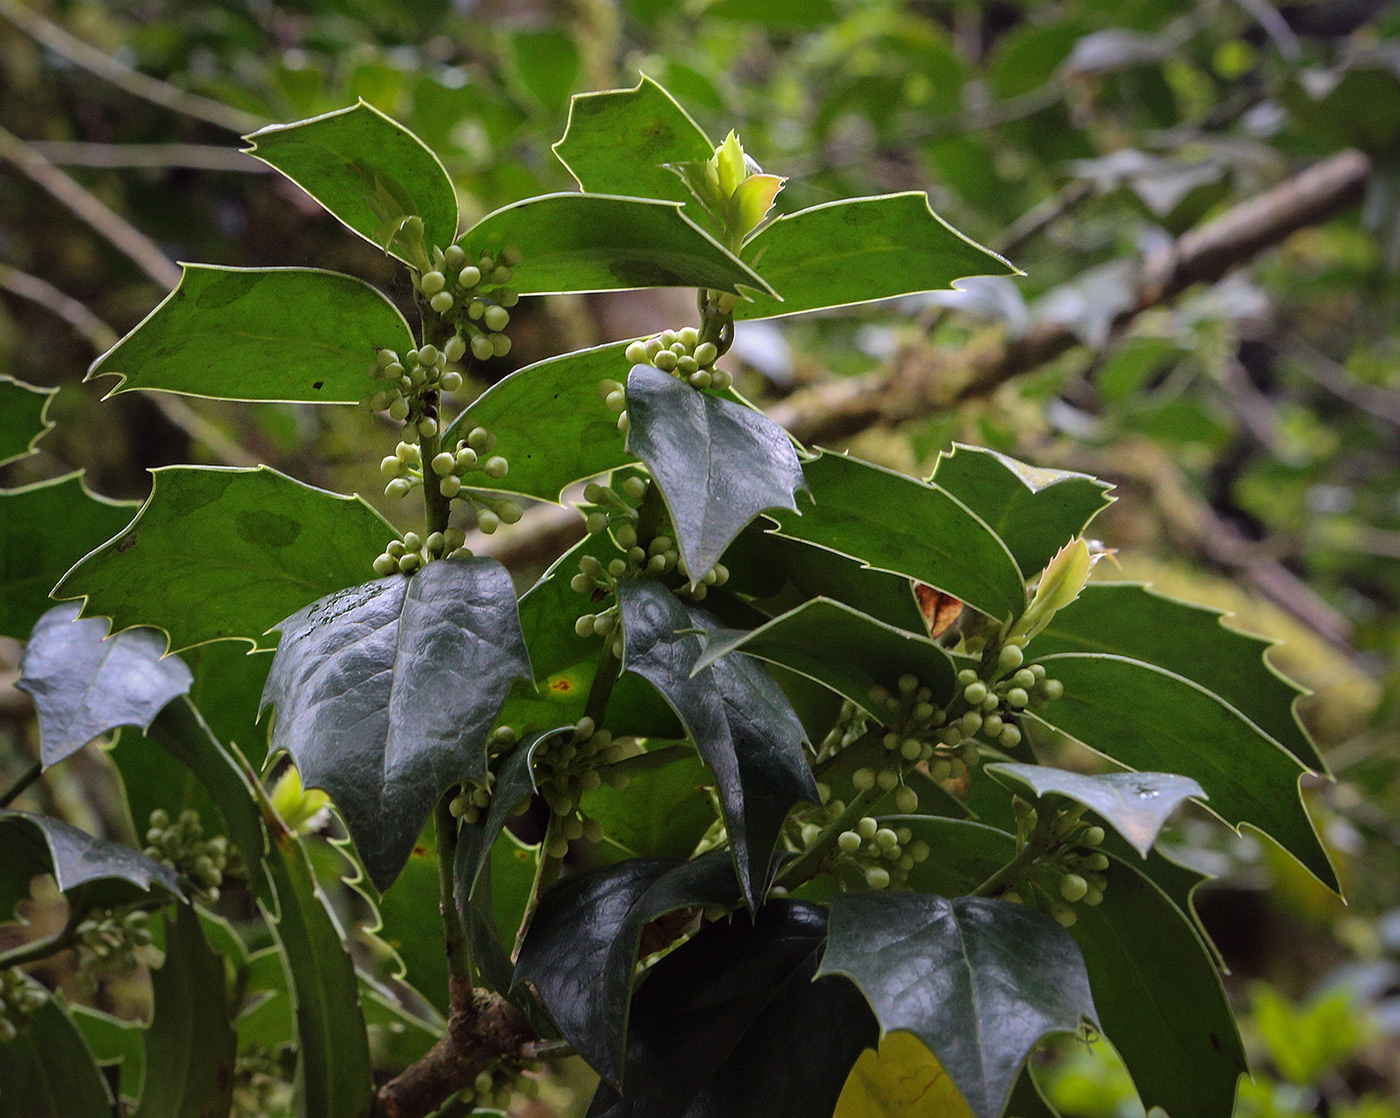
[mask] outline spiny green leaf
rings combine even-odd
[[[621,1090],[629,1005],[641,934],[644,927],[665,914],[683,908],[733,904],[739,897],[729,858],[719,851],[690,862],[652,858],[631,860],[568,877],[543,896],[516,964],[515,982],[531,981],[565,1039],[606,1081]]]
[[[194,680],[189,697],[219,741],[235,746],[255,771],[260,770],[266,757],[268,725],[258,725],[257,717],[259,701],[272,660],[270,654],[251,651],[242,641],[218,641],[185,650],[180,656],[189,666]]]
[[[0,374],[0,467],[33,454],[37,443],[54,425],[47,415],[50,404],[59,389],[32,386],[6,374]]]
[[[509,459],[510,471],[504,479],[473,478],[473,486],[517,493],[557,502],[563,489],[575,481],[603,473],[636,460],[624,447],[624,437],[617,431],[617,417],[604,406],[595,388],[600,379],[617,379],[627,369],[623,342],[574,352],[525,366],[493,385],[455,419],[443,440],[461,438],[474,427],[482,426],[498,437],[497,451]]]
[[[626,383],[630,425],[626,448],[648,465],[669,510],[686,571],[696,580],[711,569],[741,530],[761,512],[776,509],[796,510],[795,491],[806,487],[802,467],[789,437],[782,429],[757,411],[692,388],[676,377],[646,365],[633,366]]]
[[[328,902],[316,882],[300,839],[284,828],[263,797],[260,801],[273,840],[267,865],[277,901],[275,912],[265,903],[263,907],[291,982],[296,1033],[298,1113],[319,1118],[367,1118],[374,1093],[367,1036],[355,970],[339,930],[328,909]]]
[[[119,1018],[93,1008],[79,1004],[68,1006],[69,1016],[80,1031],[100,1068],[119,1065],[118,1079],[120,1094],[134,1100],[139,1096],[143,1065],[143,1041],[145,1030],[140,1023]]]
[[[225,997],[224,957],[209,948],[199,918],[191,906],[179,906],[166,923],[164,964],[152,974],[153,1011],[144,1046],[144,1080],[139,1104],[132,1118],[200,1118],[227,1113],[232,1100],[236,1042]]]
[[[623,1095],[605,1083],[598,1088],[587,1113],[589,1118],[812,1118],[830,1118],[843,1084],[860,1051],[876,1043],[876,1025],[859,992],[842,977],[813,979],[826,930],[825,909],[801,901],[775,900],[764,904],[751,921],[741,916],[709,925],[655,966],[632,1001]]]
[[[15,898],[6,887],[1,920],[13,909],[14,902],[26,896],[29,879],[38,874],[51,871],[60,891],[67,893],[83,888],[85,898],[106,905],[165,898],[182,899],[183,894],[174,871],[126,846],[96,837],[53,817],[0,809],[0,833],[6,837],[7,880],[12,872],[24,883],[26,893]]]
[[[1115,829],[1145,858],[1169,816],[1188,798],[1208,799],[1196,780],[1168,773],[1151,772],[1084,774],[1044,766],[1013,763],[996,763],[984,766],[984,771],[1014,791],[1028,790],[1036,798],[1053,794],[1065,797],[1088,807]]]
[[[1059,652],[1108,652],[1152,664],[1198,683],[1223,699],[1277,741],[1308,768],[1325,773],[1325,762],[1295,714],[1296,699],[1307,692],[1274,669],[1265,656],[1273,641],[1226,626],[1227,614],[1160,595],[1142,584],[1095,582],[1086,587],[1077,601],[1057,613],[1029,650],[1032,655],[1047,655]]]
[[[8,1113],[27,1118],[111,1118],[113,1104],[103,1077],[81,1032],[56,998],[50,996],[13,1040],[0,1044],[0,1096]]]
[[[976,897],[945,897],[902,893],[842,893],[832,898],[828,945],[818,975],[842,974],[854,980],[871,1003],[883,1034],[900,1029],[915,1033],[937,1057],[978,1118],[999,1118],[1026,1057],[1041,1038],[1053,1032],[1076,1032],[1082,1021],[1097,1022],[1082,957],[1067,931],[1038,911],[999,900]]]
[[[471,259],[483,252],[495,253],[510,245],[520,249],[523,261],[514,269],[511,287],[523,294],[600,291],[650,287],[702,287],[738,293],[741,288],[769,292],[768,283],[686,216],[677,202],[595,194],[563,193],[530,198],[493,211],[464,234],[459,242]]]
[[[1214,1118],[1231,1112],[1235,1083],[1245,1064],[1234,1020],[1211,958],[1187,916],[1137,870],[1113,857],[1107,872],[1109,883],[1100,906],[1076,906],[1077,920],[1071,931],[1082,952],[1102,1030],[1123,1057],[1147,1105],[1192,1118]],[[970,821],[905,816],[898,820],[939,853],[913,868],[909,881],[910,888],[948,893],[969,891],[1016,855],[1014,836]]]
[[[786,698],[763,664],[739,652],[692,675],[702,648],[701,638],[685,630],[716,627],[713,618],[697,610],[688,610],[667,588],[655,581],[621,580],[617,589],[625,640],[623,668],[652,682],[680,718],[703,759],[714,772],[739,879],[747,902],[755,910],[767,891],[774,869],[773,855],[780,829],[790,809],[801,800],[818,802],[816,787],[802,745],[803,729]]]
[[[387,540],[397,533],[361,498],[343,496],[303,484],[264,465],[253,469],[166,467],[152,470],[154,489],[128,530],[88,556],[65,576],[55,594],[62,598],[86,597],[85,614],[112,617],[115,631],[135,625],[154,625],[169,633],[172,653],[211,640],[240,638],[266,649],[274,644],[264,635],[285,617],[315,599],[362,582]]]
[[[92,365],[86,379],[112,374],[122,378],[107,396],[140,388],[229,400],[355,403],[384,386],[372,376],[378,349],[388,348],[403,352],[414,345],[412,333],[399,311],[381,293],[361,280],[329,271],[301,268],[245,269],[186,264],[179,285],[137,327]]]
[[[652,750],[637,758],[619,764],[618,771],[627,772],[630,782],[625,788],[615,789],[605,783],[581,797],[580,812],[602,824],[607,840],[601,852],[604,857],[615,856],[618,849],[631,856],[685,857],[692,851],[716,818],[707,790],[714,778],[690,746],[672,746]]]
[[[80,472],[12,490],[0,490],[0,635],[25,641],[34,625],[51,604],[48,594],[71,566],[122,530],[136,513],[137,502],[115,502],[88,492]]]
[[[422,217],[427,246],[446,246],[456,237],[457,205],[453,184],[438,157],[414,134],[363,100],[358,105],[295,123],[270,126],[248,136],[250,154],[274,167],[302,188],[355,233],[407,260],[405,245],[392,241],[404,217]]]
[[[956,279],[970,276],[1019,274],[1007,261],[956,231],[933,212],[926,195],[920,191],[829,202],[777,218],[748,241],[740,255],[776,290],[781,298],[756,295],[753,302],[739,304],[733,313],[736,320],[772,317],[951,287]]]
[[[123,726],[146,728],[166,704],[189,691],[193,679],[187,666],[177,657],[164,658],[165,638],[158,630],[135,628],[107,637],[108,623],[101,618],[78,619],[79,605],[67,603],[51,608],[36,625],[25,648],[16,687],[32,696],[37,709],[40,729],[40,757],[45,768],[58,763],[100,735]]]
[[[681,106],[657,83],[643,74],[637,87],[576,95],[572,100],[566,132],[551,149],[584,191],[690,202],[692,197],[680,178],[665,165],[710,158],[714,145]]]
[[[952,495],[979,516],[1003,541],[1028,579],[1040,572],[1068,540],[1081,534],[1090,521],[1112,501],[1106,493],[1113,486],[1085,474],[1034,467],[989,450],[956,444],[952,452],[941,454],[929,481]]]
[[[446,1018],[448,1011],[448,969],[439,910],[438,848],[435,826],[431,821],[420,834],[393,885],[379,897],[376,905],[379,921],[373,933],[392,950],[397,960],[396,975],[415,989]]]
[[[289,750],[306,786],[324,788],[339,808],[374,885],[383,892],[398,874],[438,797],[452,784],[486,777],[486,737],[514,679],[531,679],[529,662],[519,625],[514,590],[507,571],[492,559],[434,561],[411,577],[396,575],[332,594],[286,619],[262,701],[278,707],[271,745]]]
[[[877,684],[893,689],[901,675],[911,672],[933,691],[933,701],[943,705],[952,698],[956,683],[956,668],[946,652],[934,642],[896,628],[831,599],[815,598],[751,631],[725,629],[707,633],[705,650],[695,666],[698,671],[736,650],[781,665],[824,684],[879,718],[887,712],[873,710],[869,691]]]
[[[1337,892],[1339,882],[1300,799],[1299,782],[1303,765],[1212,693],[1185,678],[1141,662],[1104,654],[1061,653],[1038,660],[1064,685],[1064,697],[1038,707],[1029,715],[1129,768],[1144,771],[1172,771],[1196,779],[1209,797],[1208,809],[1235,828],[1247,823],[1269,834],[1327,887]]]
[[[774,512],[781,535],[826,547],[875,567],[926,583],[999,620],[1022,613],[1027,602],[1020,571],[1004,544],[981,520],[941,489],[847,456],[825,452],[803,467],[814,502],[800,514]]]

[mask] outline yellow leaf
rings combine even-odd
[[[731,214],[730,232],[741,239],[758,226],[768,214],[778,193],[783,189],[786,179],[780,176],[763,174],[755,174],[742,181],[733,194],[730,205]]]
[[[735,132],[731,131],[724,142],[716,150],[713,162],[716,166],[720,196],[726,200],[732,196],[735,190],[748,174],[743,148]]]
[[[832,1118],[972,1118],[972,1112],[936,1058],[915,1035],[905,1031],[897,1031],[886,1035],[880,1044],[878,1052],[867,1050],[861,1054],[844,1087]]]

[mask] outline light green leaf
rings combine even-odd
[[[225,996],[224,958],[209,948],[198,916],[191,906],[179,906],[166,923],[164,964],[152,974],[153,1020],[145,1035],[143,1088],[134,1118],[200,1118],[227,1113],[231,1104],[236,1045]]]
[[[828,598],[815,598],[751,631],[722,629],[707,634],[706,647],[695,667],[697,672],[732,652],[740,651],[785,667],[820,682],[879,718],[888,712],[873,710],[869,692],[876,684],[894,689],[901,675],[911,672],[932,689],[934,701],[943,705],[951,699],[955,685],[956,670],[947,653],[933,641],[913,635]]]
[[[1335,872],[1300,799],[1299,782],[1304,766],[1239,713],[1203,687],[1173,673],[1123,657],[1100,654],[1063,653],[1037,660],[1065,687],[1062,698],[1036,705],[1027,720],[1038,720],[1133,770],[1175,772],[1196,779],[1209,797],[1208,809],[1235,828],[1248,824],[1270,835],[1324,885],[1336,892],[1339,888]]]
[[[997,620],[1020,614],[1027,604],[1023,582],[1015,561],[999,538],[976,516],[942,490],[888,470],[842,455],[823,452],[819,458],[803,465],[814,503],[803,502],[801,515],[783,512],[769,513],[779,524],[779,534],[831,549],[876,568],[915,579],[951,595]]]
[[[86,596],[85,614],[111,617],[116,631],[134,625],[152,625],[167,631],[173,652],[212,640],[242,638],[261,648],[274,647],[266,632],[311,600],[364,581],[394,529],[360,498],[343,496],[303,484],[264,465],[253,469],[166,467],[153,470],[153,491],[128,531],[87,557],[65,576],[55,594],[63,598]]]
[[[143,1041],[145,1029],[137,1022],[122,1019],[90,1007],[79,1004],[68,1006],[69,1015],[79,1030],[100,1067],[119,1065],[119,1090],[122,1095],[134,1101],[139,1095],[143,1066]]]
[[[954,496],[985,521],[990,528],[1000,536],[1028,580],[1044,569],[1064,544],[1081,534],[1090,521],[1113,500],[1106,495],[1112,486],[1086,474],[1038,468],[985,449],[955,444],[953,452],[941,454],[929,481]]]
[[[539,30],[519,31],[510,36],[510,54],[515,76],[544,109],[552,113],[562,108],[578,78],[580,67],[579,50],[571,35],[559,28],[544,28]]]
[[[427,246],[446,246],[456,237],[457,209],[455,190],[440,160],[417,136],[363,100],[355,106],[291,124],[269,126],[247,137],[252,145],[248,152],[286,175],[353,231],[382,248],[403,217],[422,217]],[[391,250],[403,259],[405,249],[401,243]]]
[[[601,291],[661,286],[702,287],[737,293],[742,288],[770,292],[767,282],[686,216],[677,202],[596,194],[560,193],[526,199],[494,211],[468,230],[459,241],[470,257],[516,245],[522,253],[522,262],[514,268],[511,287],[523,294]]]
[[[625,437],[617,430],[617,417],[604,405],[596,389],[599,379],[624,380],[628,369],[624,343],[615,343],[544,360],[521,368],[489,388],[453,421],[443,440],[460,438],[477,425],[498,437],[496,451],[510,461],[510,472],[501,480],[473,477],[473,485],[555,501],[569,484],[633,462],[636,457],[625,450]]]
[[[136,513],[137,502],[117,502],[92,494],[83,483],[81,472],[11,490],[0,490],[0,635],[25,641],[37,621],[52,605],[48,594],[71,566],[122,530]]]
[[[1028,649],[1032,656],[1069,652],[1098,652],[1115,654],[1149,663],[1191,680],[1219,696],[1292,753],[1304,766],[1325,773],[1325,762],[1295,714],[1296,699],[1307,692],[1273,668],[1265,656],[1273,641],[1226,626],[1228,615],[1216,610],[1166,597],[1141,584],[1094,582],[1085,587],[1078,600],[1057,613]]]
[[[377,351],[386,347],[402,353],[414,345],[410,327],[395,306],[376,289],[356,278],[329,271],[305,268],[247,269],[185,264],[180,284],[137,327],[92,365],[85,380],[112,374],[122,378],[107,396],[140,388],[222,399],[354,404],[384,386],[372,377]]]
[[[919,191],[826,203],[780,217],[757,233],[744,247],[741,255],[782,298],[757,295],[753,302],[736,305],[735,320],[766,318],[952,287],[956,279],[978,275],[1019,275],[1007,261],[957,232],[932,211],[927,196]]]
[[[644,74],[636,88],[581,94],[573,97],[565,135],[551,149],[584,191],[689,202],[692,196],[679,177],[664,165],[710,158],[714,145],[681,106],[657,83]]]
[[[33,454],[37,443],[54,424],[46,417],[50,404],[58,390],[35,387],[5,374],[0,374],[0,467]]]

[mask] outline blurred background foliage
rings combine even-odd
[[[548,147],[564,131],[570,94],[657,78],[716,139],[733,126],[765,169],[790,176],[780,210],[861,194],[926,189],[940,215],[970,236],[1007,253],[1025,277],[967,282],[964,291],[740,327],[731,360],[746,392],[762,402],[920,357],[977,353],[1057,322],[1079,341],[1069,352],[914,422],[864,430],[849,443],[858,454],[923,474],[953,440],[983,444],[1038,464],[1087,470],[1117,483],[1119,500],[1097,525],[1127,576],[1236,614],[1235,625],[1285,640],[1273,660],[1316,692],[1301,707],[1337,778],[1310,789],[1310,803],[1346,878],[1350,905],[1339,905],[1261,841],[1188,817],[1178,831],[1219,878],[1196,896],[1224,957],[1258,1074],[1240,1090],[1240,1116],[1395,1117],[1400,1050],[1400,675],[1400,5],[1369,0],[1040,0],[690,0],[104,0],[0,0],[0,371],[59,391],[42,450],[0,471],[7,487],[81,468],[97,493],[139,499],[154,465],[266,461],[299,479],[382,501],[375,465],[391,433],[361,409],[228,403],[133,393],[100,404],[105,385],[80,383],[89,361],[158,303],[179,259],[238,266],[311,265],[348,271],[384,286],[412,312],[406,280],[290,185],[239,152],[239,133],[366,100],[410,126],[443,156],[469,220],[527,195],[575,187]],[[1121,322],[1141,259],[1193,228],[1347,147],[1363,150],[1372,162],[1363,203],[1299,233],[1218,283]],[[658,292],[526,300],[515,319],[513,353],[490,364],[491,377],[562,350],[692,322],[685,296]],[[1142,1109],[1111,1052],[1067,1045],[1043,1058],[1042,1083],[1065,1114],[1126,1117]],[[97,757],[57,770],[31,796],[96,830],[111,816]],[[0,689],[0,764],[14,777],[36,744],[22,695]],[[106,1007],[139,1014],[141,990],[103,992]],[[327,846],[325,879],[335,885],[342,867]],[[528,1108],[565,1104],[565,1084]],[[18,649],[6,646],[0,664],[12,680]]]

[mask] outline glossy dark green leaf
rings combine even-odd
[[[702,649],[702,639],[687,629],[715,627],[712,617],[685,607],[662,583],[622,579],[617,590],[625,640],[623,668],[650,681],[679,716],[699,752],[714,773],[741,886],[751,908],[757,908],[771,881],[774,851],[783,821],[796,802],[818,800],[815,784],[802,744],[803,729],[786,698],[764,665],[740,652],[692,675]]]
[[[1030,466],[990,450],[955,444],[953,452],[941,454],[929,481],[953,496],[975,513],[1001,538],[1028,579],[1040,573],[1064,544],[1081,534],[1090,521],[1112,501],[1106,493],[1113,486],[1085,474]]]
[[[1226,613],[1169,598],[1139,584],[1094,582],[1087,586],[1077,601],[1057,613],[1029,649],[1032,656],[1066,652],[1099,652],[1115,654],[1152,664],[1198,683],[1224,700],[1283,746],[1308,768],[1325,773],[1325,762],[1295,715],[1296,699],[1307,692],[1270,666],[1265,654],[1274,642],[1225,626]]]
[[[230,1023],[226,1001],[224,960],[206,941],[199,918],[191,906],[178,906],[172,918],[167,918],[163,965],[152,973],[153,1006],[151,1024],[145,1033],[143,1087],[134,1118],[205,1118],[228,1114],[231,1105],[237,1037]]]
[[[895,628],[831,599],[815,598],[751,631],[719,630],[707,634],[705,650],[695,667],[698,671],[736,650],[778,664],[823,683],[864,709],[871,710],[870,689],[877,684],[894,689],[901,675],[911,672],[932,690],[934,701],[942,705],[952,698],[956,683],[956,669],[945,651],[934,642]]]
[[[1207,799],[1196,780],[1168,773],[1150,772],[1083,774],[1042,765],[995,763],[984,766],[984,771],[1017,793],[1028,791],[1033,799],[1053,794],[1065,797],[1088,807],[1123,836],[1144,859],[1147,855],[1167,820],[1183,802],[1190,798]]]
[[[132,628],[108,637],[108,622],[101,618],[78,619],[79,606],[70,602],[51,608],[36,625],[25,648],[16,687],[32,696],[37,710],[40,730],[40,758],[45,768],[58,763],[101,735],[125,725],[146,729],[167,702],[189,691],[193,680],[188,667],[177,657],[162,658],[166,647],[165,635],[154,629]]]
[[[281,825],[267,803],[261,800],[273,839],[267,865],[276,897],[276,911],[263,907],[291,982],[296,1035],[298,1113],[319,1118],[368,1118],[374,1089],[365,1020],[359,997],[359,985],[351,958],[324,895],[317,884],[301,841]]]
[[[268,726],[258,722],[259,701],[272,660],[271,654],[253,651],[242,641],[218,641],[185,650],[180,656],[189,666],[194,680],[189,697],[220,741],[236,747],[254,770],[260,770],[266,758]]]
[[[803,902],[784,900],[767,902],[751,921],[742,915],[707,926],[655,966],[633,1000],[624,1077],[625,1096],[603,1083],[589,1106],[588,1118],[813,1118],[830,1118],[848,1073],[862,1050],[877,1043],[876,1025],[860,993],[844,977],[813,979],[826,931],[826,910]]]
[[[112,1118],[113,1105],[106,1083],[81,1032],[56,998],[50,997],[14,1039],[0,1044],[0,1095],[7,1113],[26,1118]]]
[[[769,524],[763,520],[750,525],[735,541],[727,554],[731,576],[727,588],[754,601],[772,615],[803,601],[819,597],[832,599],[906,631],[922,635],[927,631],[909,579],[869,567],[845,555],[767,531]]]
[[[757,411],[690,387],[680,379],[651,366],[636,365],[627,378],[629,429],[626,448],[649,467],[669,510],[685,568],[696,580],[710,570],[742,529],[760,513],[774,509],[797,510],[795,491],[806,488],[802,467],[790,438],[781,428]]]
[[[88,553],[121,532],[136,514],[137,502],[115,502],[89,493],[79,472],[59,478],[11,490],[0,490],[0,635],[25,641],[36,622],[52,604],[49,593],[65,572]]]
[[[1211,957],[1187,916],[1137,870],[1114,858],[1108,868],[1109,884],[1099,907],[1076,905],[1077,920],[1071,931],[1084,957],[1101,1028],[1123,1057],[1148,1106],[1160,1105],[1173,1115],[1208,1118],[1230,1113],[1236,1079],[1246,1067],[1233,1019]],[[1014,836],[970,821],[901,816],[899,820],[938,853],[910,871],[910,888],[956,894],[973,888],[1016,855]]]
[[[324,788],[337,804],[374,885],[382,891],[396,878],[437,798],[452,784],[486,777],[486,737],[514,679],[531,679],[529,660],[520,629],[513,586],[504,567],[490,558],[433,562],[411,577],[396,575],[332,594],[286,619],[262,701],[277,706],[271,745],[289,750],[306,786]]]
[[[118,1087],[120,1094],[134,1101],[139,1096],[143,1065],[143,1041],[145,1030],[140,1023],[119,1018],[99,1010],[79,1004],[68,1006],[69,1016],[82,1035],[100,1068],[118,1067]]]
[[[632,856],[684,857],[691,853],[716,818],[707,789],[715,779],[689,745],[667,747],[620,764],[619,769],[628,773],[630,783],[616,790],[605,783],[581,796],[580,811],[605,827],[606,845]],[[645,762],[664,759],[665,763],[649,765]]]
[[[169,467],[152,470],[154,490],[128,530],[87,557],[64,577],[55,595],[66,598],[86,596],[84,614],[111,617],[117,631],[137,624],[160,627],[169,634],[172,652],[211,640],[242,638],[266,649],[274,645],[266,633],[306,603],[363,581],[388,540],[398,533],[364,501],[308,486],[265,466],[255,468]]]
[[[1146,1107],[1161,1107],[1175,1118],[1210,1118],[1231,1113],[1238,1079],[1248,1068],[1235,1022],[1211,957],[1185,915],[1157,887],[1129,865],[1113,859],[1108,869],[1104,903],[1096,907],[1076,906],[1079,918],[1072,931],[1084,954],[1104,1029],[1125,1061]]]
[[[494,211],[466,232],[459,241],[470,257],[515,245],[523,260],[513,271],[511,287],[523,294],[601,291],[661,286],[702,287],[738,293],[741,288],[768,292],[767,282],[687,217],[678,203],[599,194],[563,193],[529,198]]]
[[[780,217],[756,234],[743,248],[742,257],[777,291],[781,299],[760,295],[735,307],[735,320],[771,317],[951,287],[956,279],[970,276],[1018,274],[1008,262],[957,232],[932,211],[927,196],[920,191],[826,203]]]
[[[484,427],[499,438],[496,450],[510,461],[509,474],[498,481],[473,475],[472,484],[557,502],[566,485],[636,461],[624,448],[625,438],[617,429],[617,416],[604,405],[596,388],[599,379],[621,380],[627,369],[623,342],[574,352],[523,367],[496,383],[466,408],[450,427],[447,438],[459,438],[476,426]]]
[[[445,247],[456,237],[457,205],[454,187],[439,159],[417,136],[363,100],[355,106],[291,124],[270,126],[250,135],[251,153],[287,176],[354,232],[401,257],[406,253],[402,243],[390,244],[405,217],[421,216],[427,245]]]
[[[680,178],[664,165],[708,158],[714,153],[711,141],[680,105],[659,85],[644,74],[636,88],[581,94],[572,99],[567,130],[552,150],[574,177],[581,189],[589,192],[664,199],[681,202],[690,202],[692,197]]]
[[[900,1029],[915,1033],[934,1053],[978,1118],[999,1118],[1029,1051],[1048,1033],[1078,1031],[1082,1021],[1097,1021],[1083,961],[1073,939],[1058,923],[1036,910],[994,899],[869,892],[839,894],[831,899],[829,941],[818,975],[846,975],[859,986],[871,1003],[883,1034]]]
[[[997,619],[1020,615],[1027,601],[1021,574],[1005,545],[980,519],[941,489],[844,455],[826,453],[803,466],[814,503],[803,503],[802,514],[774,513],[782,535],[826,547],[875,567],[926,583]]]
[[[261,812],[257,806],[255,792],[257,777],[237,748],[220,741],[188,698],[179,698],[169,704],[153,721],[141,745],[155,744],[186,768],[203,789],[224,822],[224,832],[241,853],[253,893],[262,896],[266,886],[264,863],[268,840]],[[149,814],[135,821],[138,834],[143,833]],[[178,813],[179,804],[166,804],[167,810],[174,818]],[[206,818],[206,830],[214,829]],[[121,748],[131,748],[125,741]]]
[[[23,458],[34,452],[38,442],[53,425],[47,416],[49,406],[58,389],[32,386],[6,374],[0,374],[0,467]]]
[[[302,268],[246,269],[186,264],[180,284],[130,333],[93,364],[86,379],[112,374],[122,378],[108,395],[142,388],[220,399],[354,404],[384,386],[372,377],[377,350],[387,347],[402,352],[413,346],[413,336],[403,316],[386,297],[363,281],[333,272]]]
[[[20,875],[26,883],[36,874],[51,872],[61,892],[80,890],[107,903],[184,897],[174,871],[129,847],[90,834],[53,817],[0,809],[0,834],[4,834],[8,873],[22,867]]]
[[[1199,685],[1167,671],[1123,657],[1100,654],[1063,653],[1041,659],[1050,676],[1064,683],[1064,697],[1038,706],[1029,715],[1133,770],[1170,771],[1196,779],[1209,797],[1208,809],[1235,828],[1247,823],[1270,835],[1328,888],[1338,890],[1336,875],[1303,805],[1298,785],[1304,767],[1239,713]]]
[[[652,921],[677,909],[732,904],[739,898],[730,859],[719,851],[689,862],[652,858],[633,859],[566,878],[544,894],[516,963],[515,982],[532,982],[564,1038],[609,1084],[621,1089],[632,983],[642,931]]]

